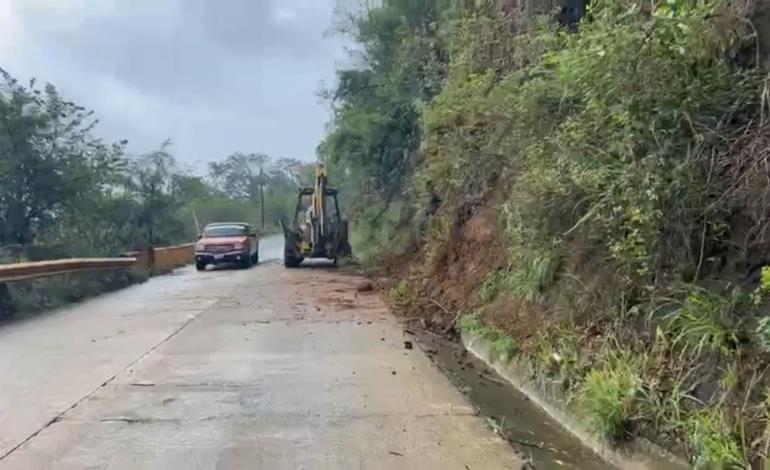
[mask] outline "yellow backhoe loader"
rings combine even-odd
[[[336,264],[339,258],[351,255],[351,248],[348,239],[348,223],[341,215],[337,190],[328,187],[327,173],[324,165],[320,164],[316,168],[314,188],[306,187],[300,189],[297,204],[292,221],[288,225],[282,221],[285,241],[284,246],[284,265],[288,268],[298,267],[304,259],[317,258],[323,258],[331,260]]]

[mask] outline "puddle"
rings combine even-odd
[[[492,427],[499,429],[523,457],[528,458],[535,469],[573,469],[608,470],[614,468],[586,447],[575,437],[514,387],[506,382],[480,360],[466,351],[462,346],[433,335],[424,335],[419,338],[422,345],[430,354],[431,359],[470,400]]]

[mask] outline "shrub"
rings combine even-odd
[[[485,337],[491,334],[492,330],[488,326],[484,325],[478,312],[473,312],[461,316],[459,323],[460,328],[462,331],[471,335]]]
[[[553,283],[556,277],[558,270],[560,259],[556,253],[550,252],[539,252],[526,257],[526,264],[512,273],[509,281],[510,287],[514,295],[518,298],[533,302],[540,300],[541,296]]]
[[[770,352],[770,316],[765,316],[759,320],[755,333],[757,342],[760,348],[766,352]]]
[[[490,351],[491,359],[500,361],[506,363],[510,361],[518,351],[518,345],[514,338],[506,334],[500,334],[492,343]]]
[[[402,301],[406,299],[409,293],[409,286],[407,280],[401,280],[394,286],[390,290],[390,295],[394,300],[398,301]]]
[[[746,468],[746,456],[735,433],[726,421],[723,409],[718,407],[704,410],[692,416],[689,421],[690,437],[695,455],[693,463],[696,468],[718,468],[722,469],[733,468]]]
[[[627,426],[634,413],[634,402],[640,387],[640,381],[630,363],[618,361],[615,363],[607,364],[600,369],[594,369],[588,373],[580,390],[578,398],[579,405],[586,417],[590,428],[597,434],[614,439],[620,439],[626,436]]]
[[[380,205],[373,205],[359,212],[351,226],[350,241],[354,255],[365,264],[374,263],[384,255],[400,255],[406,247],[411,234],[407,231],[397,229],[400,221],[400,205],[392,204],[387,207]]]
[[[663,322],[664,330],[672,339],[673,344],[682,348],[683,352],[698,355],[702,352],[715,352],[727,355],[731,355],[738,340],[736,331],[730,323],[731,318],[739,299],[735,296],[731,299],[701,288],[691,287],[683,303],[665,316]]]

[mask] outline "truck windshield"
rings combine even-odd
[[[210,238],[215,237],[222,237],[243,236],[247,235],[247,229],[242,226],[234,226],[223,226],[209,227],[204,230],[204,237]]]

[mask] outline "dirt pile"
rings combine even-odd
[[[491,208],[483,207],[465,221],[457,224],[454,230],[455,236],[451,237],[443,247],[437,247],[429,243],[422,246],[419,252],[392,258],[387,261],[385,270],[388,276],[401,280],[405,292],[395,295],[395,302],[400,312],[405,316],[422,318],[426,327],[436,332],[447,333],[454,327],[459,315],[469,312],[481,305],[478,296],[478,289],[489,274],[504,267],[506,257],[499,227],[498,212]],[[440,251],[432,266],[426,266],[425,261],[428,250]],[[398,289],[398,284],[390,290]]]

